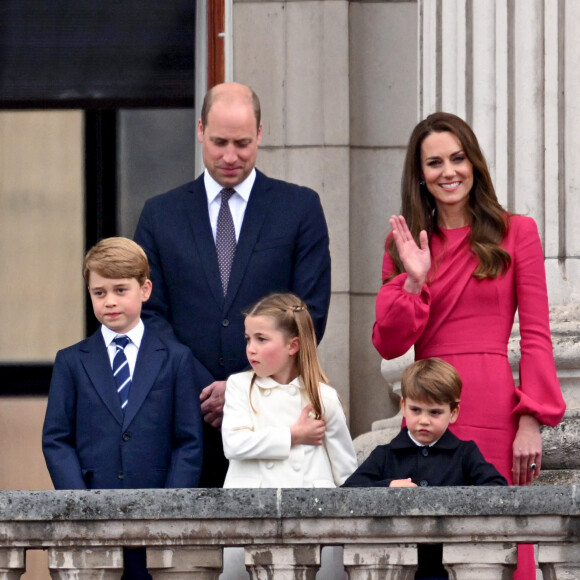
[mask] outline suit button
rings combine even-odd
[[[266,468],[268,469],[272,469],[274,465],[274,463],[273,462],[269,462],[266,464]]]
[[[130,434],[126,432],[122,434],[122,437],[123,441],[129,441],[131,438]]]
[[[301,467],[302,466],[298,463],[294,463],[296,464],[292,464],[292,469],[297,472],[300,471]]]
[[[123,472],[119,472],[117,478],[123,480],[125,476]]]
[[[229,326],[229,321],[228,319],[224,319],[222,322],[222,326],[225,327]]]
[[[225,364],[224,358],[222,357],[220,357],[218,361],[218,363],[220,366],[224,366]]]
[[[419,484],[422,487],[427,487],[429,485],[427,481],[425,480],[421,480]]]
[[[288,391],[290,395],[296,395],[297,391],[296,387],[293,386],[289,388]]]
[[[427,457],[429,454],[429,449],[427,447],[423,447],[421,452],[424,457]]]

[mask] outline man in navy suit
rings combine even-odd
[[[146,254],[136,243],[126,238],[106,238],[86,253],[84,271],[95,315],[102,325],[91,337],[58,352],[53,371],[43,432],[43,450],[50,476],[56,489],[192,488],[199,484],[202,459],[202,433],[196,363],[190,350],[173,339],[167,340],[141,321],[141,306],[150,296],[152,288]],[[150,580],[145,563],[145,549],[125,549],[124,580]],[[122,388],[114,375],[126,375]],[[115,343],[119,337],[124,346],[120,349]],[[119,350],[124,350],[121,358],[116,359]]]
[[[227,468],[219,433],[227,377],[248,367],[245,351],[243,311],[262,297],[273,292],[292,291],[309,305],[319,342],[324,333],[330,298],[330,261],[328,231],[319,197],[314,190],[270,178],[254,168],[262,135],[259,100],[251,89],[237,83],[227,83],[212,88],[205,97],[197,130],[206,169],[199,179],[146,201],[134,238],[146,251],[151,265],[154,290],[151,299],[144,308],[144,317],[188,346],[210,376],[201,396],[201,409],[204,416],[204,465],[200,486],[221,487]],[[227,203],[232,216],[237,244],[226,289],[222,285],[216,250],[217,225],[223,187],[236,190]]]

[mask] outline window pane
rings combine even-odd
[[[0,362],[52,362],[58,349],[80,340],[84,332],[84,285],[81,275],[84,239],[83,216],[83,112],[34,111],[30,112],[0,112],[0,246]]]

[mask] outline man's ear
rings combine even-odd
[[[202,118],[198,119],[197,130],[197,137],[199,142],[203,142],[204,131],[204,127],[201,119]]]

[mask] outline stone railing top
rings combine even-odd
[[[457,516],[514,516],[559,515],[571,517],[580,516],[580,504],[577,485],[564,486],[516,487],[457,487],[401,488],[321,489],[212,489],[56,491],[0,491],[0,522],[129,520],[202,520],[339,518],[344,519],[363,518]]]

